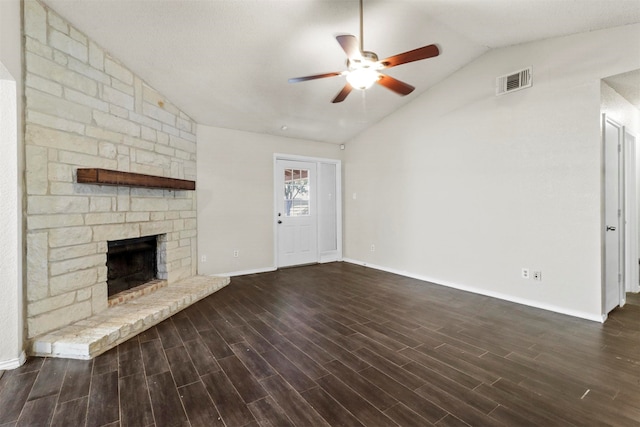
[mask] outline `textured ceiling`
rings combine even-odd
[[[44,0],[49,6],[94,40],[198,122],[207,125],[336,143],[345,142],[413,99],[436,83],[490,49],[546,38],[640,22],[640,0],[364,0],[364,48],[375,52],[382,58],[433,43],[442,49],[439,57],[388,69],[388,74],[417,87],[412,94],[403,98],[378,85],[365,92],[354,91],[343,103],[333,105],[330,101],[344,86],[344,76],[293,84],[287,82],[289,77],[345,70],[345,56],[335,39],[336,34],[358,34],[358,0]]]

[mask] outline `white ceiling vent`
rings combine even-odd
[[[496,95],[501,95],[526,88],[532,86],[532,67],[528,67],[528,68],[501,76],[496,79]]]

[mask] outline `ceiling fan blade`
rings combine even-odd
[[[311,80],[316,79],[324,78],[328,77],[339,76],[343,74],[342,72],[334,72],[330,73],[327,73],[315,75],[307,76],[303,77],[291,78],[287,81],[290,83],[294,83]]]
[[[440,52],[437,46],[433,44],[399,54],[387,58],[379,61],[383,68],[388,68],[416,61],[438,56]]]
[[[410,94],[415,88],[414,87],[394,78],[384,74],[380,74],[380,78],[376,82],[381,85],[403,96]]]
[[[348,83],[347,82],[343,88],[332,101],[332,103],[338,103],[344,101],[349,94],[352,90],[352,86]]]
[[[360,59],[362,55],[359,46],[358,41],[356,37],[352,35],[340,35],[336,37],[338,42],[346,54],[349,59]]]

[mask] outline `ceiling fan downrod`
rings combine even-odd
[[[363,0],[359,0],[360,10],[359,20],[360,28],[360,39],[359,37],[360,45],[360,51],[363,52],[364,50],[363,45],[364,45],[363,24]]]

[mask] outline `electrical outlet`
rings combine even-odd
[[[207,261],[207,257],[206,255],[202,255],[201,257],[201,261],[202,263],[206,263]]]
[[[529,279],[530,277],[530,273],[528,268],[522,268],[521,273],[521,277],[524,279]]]
[[[533,274],[533,279],[537,281],[541,281],[542,279],[542,275],[541,271],[534,271]]]
[[[238,251],[237,249],[233,251],[233,257],[239,257],[239,249]]]
[[[371,252],[375,252],[375,245],[373,244],[371,244],[370,250]]]

